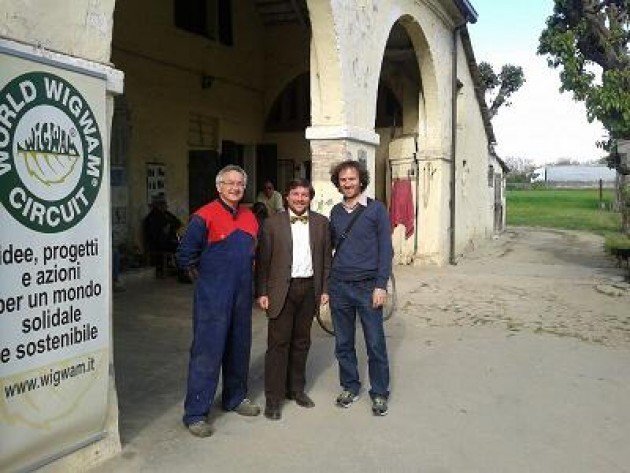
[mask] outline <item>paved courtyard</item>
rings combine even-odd
[[[417,472],[421,473],[526,472],[630,472],[630,292],[619,268],[601,253],[601,238],[574,232],[515,228],[463,258],[456,267],[396,267],[399,311],[386,325],[392,372],[390,414],[382,419],[371,416],[368,394],[346,411],[333,406],[339,390],[332,338],[314,324],[307,388],[317,407],[307,410],[287,401],[281,422],[213,410],[214,436],[203,440],[190,435],[181,424],[181,417],[191,330],[191,286],[168,280],[129,282],[125,292],[115,294],[115,360],[123,454],[97,468],[96,472],[351,472]],[[266,339],[265,317],[256,312],[250,376],[250,397],[263,405],[263,361]],[[367,363],[360,347],[360,363],[365,373]]]

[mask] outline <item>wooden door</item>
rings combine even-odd
[[[214,150],[189,150],[188,165],[189,207],[189,213],[192,214],[199,208],[217,197],[217,193],[215,181],[216,175],[221,167],[221,161],[218,152]]]

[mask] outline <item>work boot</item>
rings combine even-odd
[[[244,416],[256,416],[260,414],[260,407],[252,402],[249,398],[244,398],[238,406],[233,410],[238,414]]]
[[[204,420],[200,420],[191,424],[187,426],[188,429],[191,434],[197,437],[210,437],[214,433],[214,429],[212,427],[208,422]]]

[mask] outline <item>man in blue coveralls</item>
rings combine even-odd
[[[220,170],[215,179],[219,197],[196,211],[192,216],[177,252],[177,260],[180,267],[187,270],[195,284],[193,315],[193,341],[191,345],[185,411],[183,421],[192,435],[205,438],[213,434],[213,429],[208,420],[208,414],[216,392],[220,372],[222,371],[222,408],[227,411],[232,411],[245,416],[257,416],[261,409],[246,397],[251,344],[252,300],[252,269],[258,224],[256,218],[248,208],[239,206],[247,181],[247,176],[244,170],[234,165],[229,165]]]

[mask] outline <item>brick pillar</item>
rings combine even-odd
[[[374,177],[375,167],[375,153],[379,138],[373,130],[353,129],[338,127],[309,127],[306,132],[306,138],[310,140],[312,159],[312,179],[316,194],[312,206],[313,210],[328,216],[333,205],[341,200],[341,196],[330,180],[330,170],[332,166],[341,161],[351,159],[364,161],[372,178]],[[373,187],[371,184],[366,191],[368,195],[373,196]]]

